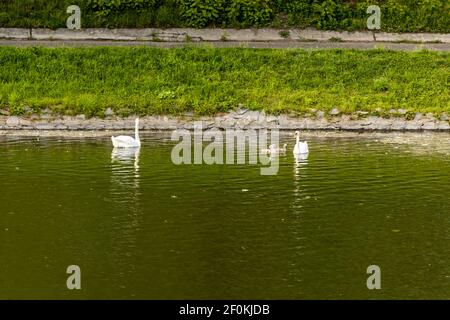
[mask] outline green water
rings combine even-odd
[[[450,144],[429,145],[427,138],[422,140],[421,145],[383,142],[378,137],[323,137],[319,134],[308,138],[311,152],[307,160],[296,163],[290,152],[280,159],[279,174],[274,176],[260,176],[260,165],[172,165],[170,154],[174,143],[167,134],[145,134],[140,155],[113,155],[109,138],[81,138],[77,139],[0,137],[0,298],[111,299],[255,299],[450,298]],[[66,268],[70,265],[80,265],[82,290],[68,290]],[[374,264],[381,267],[381,290],[367,290],[367,267]],[[292,148],[292,138],[285,137]]]

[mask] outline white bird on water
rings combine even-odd
[[[130,136],[118,136],[116,137],[112,136],[111,138],[114,148],[140,148],[141,144],[139,136],[139,118],[135,118],[135,136],[134,138]]]
[[[282,148],[277,147],[275,144],[271,144],[268,149],[261,149],[261,154],[268,154],[272,155],[277,154],[282,154],[286,153],[287,148],[287,144],[284,144]]]
[[[282,148],[278,147],[275,145],[274,144],[270,145],[269,153],[272,154],[285,154],[287,150],[287,144],[285,143]]]
[[[296,130],[295,135],[296,139],[296,143],[293,150],[293,154],[296,155],[301,155],[308,154],[309,152],[308,144],[307,141],[300,142],[300,132]]]

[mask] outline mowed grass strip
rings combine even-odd
[[[450,54],[445,52],[398,52],[383,50],[358,51],[352,50],[247,49],[237,48],[190,47],[166,49],[141,47],[111,48],[107,47],[91,48],[17,48],[1,47],[0,52],[0,108],[9,110],[10,114],[38,113],[45,108],[63,114],[85,114],[89,116],[102,116],[109,107],[119,115],[140,114],[181,114],[191,111],[199,115],[209,115],[234,109],[240,104],[247,108],[275,114],[284,113],[307,114],[311,109],[327,111],[336,108],[345,113],[364,111],[383,113],[393,109],[405,109],[409,112],[450,112]]]

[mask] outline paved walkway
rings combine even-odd
[[[0,28],[0,45],[7,46],[45,46],[49,47],[68,46],[82,47],[91,46],[134,46],[139,45],[170,48],[188,45],[211,45],[217,47],[283,48],[324,49],[344,48],[349,49],[365,49],[382,48],[407,51],[424,49],[444,51],[450,51],[450,34],[436,33],[393,33],[365,31],[348,32],[344,31],[324,31],[311,28],[282,30],[270,28],[252,29],[221,29],[217,28],[205,29],[179,28],[159,29],[155,28],[133,29],[118,29],[90,28],[79,30],[71,30],[64,28],[54,30],[46,29]]]
[[[311,49],[336,49],[338,48],[363,50],[381,48],[400,51],[412,51],[424,49],[438,51],[450,51],[450,44],[428,43],[421,44],[413,43],[372,42],[309,42],[287,41],[259,42],[244,42],[240,41],[234,42],[225,41],[205,42],[164,42],[142,41],[117,41],[95,40],[24,40],[0,40],[0,46],[28,47],[32,46],[55,47],[85,47],[108,46],[143,46],[167,48],[180,47],[188,45],[195,46],[202,46],[207,45],[217,47],[235,47],[258,48],[292,48]]]
[[[38,28],[29,29],[17,28],[0,28],[0,39],[47,40],[84,40],[137,41],[165,41],[169,42],[204,41],[257,42],[292,40],[297,41],[329,41],[338,40],[348,42],[396,42],[445,43],[450,44],[450,34],[442,33],[397,33],[375,32],[364,30],[351,32],[345,31],[325,31],[312,28],[283,30],[271,28],[251,29],[231,29],[209,28],[202,29],[184,28],[176,28],[160,29],[156,28],[128,29],[89,28],[78,30],[71,30],[64,28],[54,30]]]

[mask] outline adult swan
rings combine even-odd
[[[300,132],[296,130],[295,135],[296,139],[296,143],[293,150],[293,154],[296,155],[304,155],[309,153],[309,150],[307,141],[301,142],[300,139]]]
[[[139,118],[135,118],[135,138],[128,136],[118,136],[116,137],[112,136],[111,138],[114,148],[139,148],[141,145],[139,135]]]

